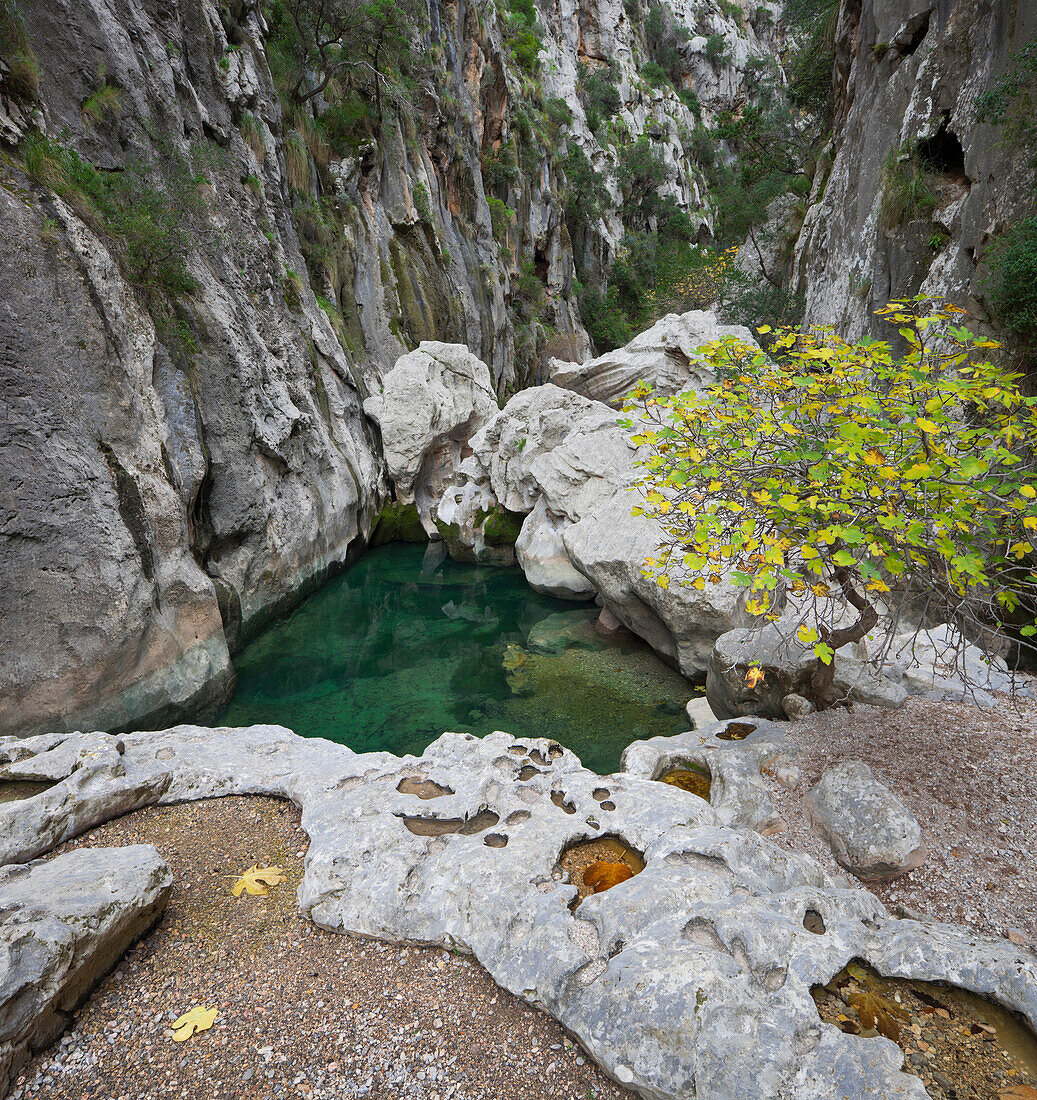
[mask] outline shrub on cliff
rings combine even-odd
[[[1023,352],[1029,361],[1037,363],[1037,215],[1007,230],[996,243],[990,255],[991,279],[991,303],[1001,323]]]
[[[838,702],[833,685],[835,651],[862,639],[875,627],[884,608],[911,600],[923,620],[930,607],[952,623],[962,641],[982,637],[1037,596],[1037,465],[1037,399],[1020,393],[1020,376],[993,365],[985,357],[997,345],[954,324],[960,311],[919,298],[891,303],[878,313],[897,326],[909,352],[895,359],[888,344],[866,338],[851,344],[824,330],[779,335],[768,354],[732,339],[708,344],[701,353],[719,380],[705,392],[658,398],[642,383],[628,404],[650,424],[633,438],[647,449],[642,484],[646,513],[659,521],[666,542],[644,568],[664,588],[673,580],[699,588],[725,578],[748,589],[748,610],[779,624],[784,594],[795,594],[806,609],[789,628],[817,657],[813,700],[822,706]],[[1032,611],[1016,642],[1033,652]]]
[[[0,83],[9,94],[17,98],[31,100],[36,97],[39,81],[39,69],[24,19],[14,0],[0,0],[0,59],[3,63]]]

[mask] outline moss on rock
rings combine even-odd
[[[500,506],[496,506],[488,514],[483,524],[483,530],[486,543],[492,546],[513,546],[517,540],[523,519],[522,515],[510,511]]]
[[[429,537],[422,524],[415,504],[390,501],[385,504],[380,511],[371,539],[371,546],[377,546],[392,542],[405,542],[416,543],[427,542]]]

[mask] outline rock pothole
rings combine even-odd
[[[671,785],[709,802],[711,791],[711,775],[708,768],[688,761],[682,761],[665,769],[656,777],[658,781]]]
[[[467,818],[440,818],[432,816],[410,815],[396,814],[414,835],[430,837],[440,837],[448,834],[473,835],[483,832],[500,822],[499,815],[492,811],[485,809]]]
[[[729,722],[724,729],[717,732],[715,736],[719,739],[729,741],[742,741],[758,728],[756,724],[744,722]]]
[[[451,795],[455,793],[450,787],[439,784],[434,781],[417,777],[404,777],[397,786],[397,791],[404,794],[413,795],[423,800],[427,800]]]
[[[24,800],[40,794],[56,785],[56,783],[48,782],[13,780],[0,781],[0,804]]]
[[[904,1072],[920,1077],[933,1100],[1020,1100],[1037,1095],[1037,1038],[1021,1017],[977,995],[951,985],[883,977],[865,962],[854,960],[825,985],[816,985],[810,989],[821,1019],[848,1034],[887,1038],[898,1044],[904,1055]]]
[[[600,838],[573,842],[564,848],[558,861],[563,872],[567,874],[571,884],[577,887],[577,895],[569,907],[573,910],[587,897],[596,892],[602,892],[621,881],[639,874],[645,867],[643,854],[619,836],[609,835]]]

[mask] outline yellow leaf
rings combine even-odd
[[[1030,499],[1037,497],[1037,490],[1031,485],[1022,485],[1019,489],[1019,493],[1024,497]]]
[[[938,426],[930,420],[923,418],[917,418],[916,423],[921,430],[929,434],[937,433],[940,430]]]
[[[765,672],[759,668],[750,668],[746,675],[746,683],[748,688],[753,689],[762,681],[765,679]]]
[[[238,897],[245,891],[250,895],[266,895],[269,887],[275,886],[286,880],[286,875],[280,867],[260,867],[255,864],[243,873],[233,886],[232,891],[233,896]]]
[[[180,1016],[173,1024],[174,1033],[172,1037],[175,1042],[184,1042],[196,1033],[208,1030],[212,1025],[218,1013],[218,1009],[214,1007],[210,1009],[201,1004],[195,1006],[186,1013]]]
[[[874,448],[871,448],[865,453],[864,458],[865,463],[872,466],[881,465],[884,461],[884,456],[880,451]]]
[[[584,872],[584,883],[595,893],[600,893],[632,877],[633,873],[632,869],[623,862],[599,861],[590,865]]]

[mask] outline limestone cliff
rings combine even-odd
[[[1037,185],[1032,147],[1009,139],[995,126],[981,120],[978,99],[1005,73],[1017,52],[1037,35],[1037,6],[1012,0],[842,0],[836,40],[834,137],[827,153],[831,170],[819,172],[797,249],[795,278],[806,296],[806,320],[835,326],[850,337],[879,331],[872,311],[895,297],[921,292],[948,296],[997,331],[989,302],[989,247],[1000,231],[1035,213]]]
[[[541,6],[538,79],[524,72],[508,39],[510,13],[491,4],[433,3],[412,48],[424,61],[406,110],[385,111],[377,134],[341,155],[313,137],[320,97],[289,118],[269,65],[267,5],[238,0],[1,0],[0,18],[24,20],[24,55],[0,57],[0,596],[0,734],[76,728],[139,728],[213,710],[233,686],[232,650],[364,547],[387,489],[379,433],[361,409],[398,358],[425,339],[463,342],[488,364],[499,395],[532,381],[549,353],[576,360],[591,352],[574,297],[574,247],[564,217],[566,147],[577,144],[601,173],[609,197],[578,245],[599,266],[616,251],[622,232],[616,171],[621,149],[646,134],[666,164],[666,177],[655,190],[708,229],[711,211],[692,153],[691,127],[737,100],[748,56],[772,48],[775,6],[684,0],[672,10],[688,26],[673,87],[643,81],[645,9],[635,0]],[[620,104],[607,126],[590,126],[580,83],[611,60]]]

